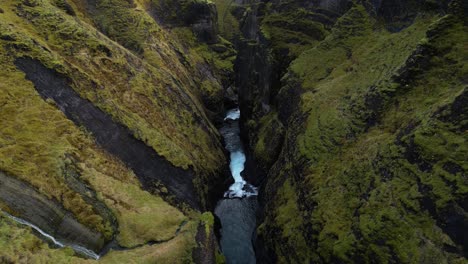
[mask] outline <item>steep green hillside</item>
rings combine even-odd
[[[153,16],[149,1],[13,0],[0,3],[0,120],[0,174],[1,182],[0,209],[27,220],[63,240],[80,243],[98,252],[113,239],[119,247],[136,249],[111,253],[102,260],[113,264],[116,259],[141,257],[146,262],[167,261],[172,263],[192,259],[192,250],[199,259],[214,253],[215,248],[202,248],[214,235],[209,233],[205,236],[208,241],[201,241],[196,233],[205,232],[198,210],[212,207],[214,189],[224,181],[225,161],[219,134],[209,118],[215,114],[206,109],[203,102],[215,101],[219,106],[212,111],[222,111],[221,72],[233,69],[220,69],[208,59],[219,55],[193,37],[197,33],[186,23],[176,29],[164,29]],[[1,216],[0,259],[8,263],[25,262],[30,263],[83,261],[72,257],[74,251],[53,249],[31,235],[29,230],[22,228]],[[113,130],[126,131],[124,137],[140,144],[140,148],[152,153],[147,161],[156,169],[154,174],[133,168],[133,164],[143,164],[143,160],[134,160],[127,153],[138,153],[110,144],[115,143]],[[75,228],[85,229],[92,241],[76,239]],[[58,101],[58,95],[65,92],[77,95],[69,101]],[[73,113],[73,107],[78,101],[84,108]],[[175,177],[187,187],[171,184]],[[204,49],[205,53],[195,54],[195,48]],[[86,120],[93,120],[99,124],[87,123]],[[177,34],[172,30],[186,33]]]
[[[404,15],[413,16],[411,23],[396,20],[388,21],[371,11],[368,5],[355,4],[331,26],[325,20],[321,21],[325,36],[322,41],[292,41],[292,35],[300,36],[321,27],[310,20],[295,19],[305,12],[316,13],[318,9],[291,13],[286,6],[266,4],[278,11],[265,16],[260,25],[260,33],[268,36],[268,48],[274,52],[282,51],[293,59],[281,81],[281,87],[270,103],[271,111],[258,107],[264,100],[253,100],[252,114],[246,122],[251,147],[260,169],[267,172],[261,196],[264,207],[258,234],[258,259],[265,262],[300,263],[466,263],[468,218],[466,203],[468,197],[466,175],[468,167],[466,123],[467,31],[461,2],[453,1],[448,9],[451,14],[443,15],[437,5],[408,10]],[[289,35],[281,30],[290,28],[294,30]],[[292,1],[303,6],[304,1]],[[269,88],[274,96],[273,83]]]

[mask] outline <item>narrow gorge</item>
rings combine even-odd
[[[240,113],[240,109],[236,108],[227,112],[223,125],[220,130],[221,134],[223,135],[226,148],[230,154],[230,169],[234,182],[225,193],[223,199],[218,202],[214,212],[219,219],[221,224],[219,235],[220,247],[228,263],[255,263],[255,254],[252,242],[254,231],[256,227],[257,197],[258,193],[257,188],[245,180],[245,166],[246,158],[243,144],[240,137],[240,129],[239,125]],[[249,178],[253,178],[256,176],[251,174]]]
[[[4,0],[0,2],[0,228],[0,263],[219,263],[236,264],[305,263],[468,264],[468,2],[460,0],[26,0]]]

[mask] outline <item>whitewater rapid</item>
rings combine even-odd
[[[225,121],[230,120],[238,120],[240,117],[240,109],[238,108],[237,108],[229,110],[226,114],[226,117],[224,119]]]
[[[246,182],[241,175],[244,170],[246,159],[240,137],[240,131],[238,121],[237,121],[240,117],[240,110],[236,108],[228,111],[224,120],[225,120],[226,126],[221,129],[221,133],[225,140],[226,148],[230,153],[230,169],[234,182],[229,188],[229,190],[225,192],[224,197],[231,198],[240,198],[258,195],[258,192],[256,187]]]
[[[240,130],[239,121],[241,113],[238,108],[227,111],[223,125],[220,129],[220,132],[223,136],[226,150],[230,152],[230,170],[234,182],[224,194],[224,198],[219,201],[215,209],[215,213],[221,222],[220,235],[220,243],[221,249],[226,259],[227,264],[256,264],[256,258],[252,240],[256,225],[256,212],[258,207],[257,198],[257,188],[250,184],[241,176],[245,168],[246,157],[240,135]]]

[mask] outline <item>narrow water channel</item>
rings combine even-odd
[[[232,109],[227,112],[223,125],[220,131],[224,138],[225,144],[225,148],[230,152],[230,169],[234,182],[225,193],[223,199],[219,201],[215,209],[215,213],[221,221],[220,240],[220,245],[228,264],[247,264],[256,263],[255,253],[253,248],[252,239],[256,224],[257,196],[257,188],[245,181],[241,174],[243,172],[246,159],[240,135],[239,121],[240,113],[239,109]]]

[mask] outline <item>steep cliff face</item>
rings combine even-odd
[[[263,42],[264,48],[245,58],[272,54],[269,64],[258,63],[243,82],[250,85],[238,87],[249,92],[240,96],[241,105],[247,105],[243,116],[246,136],[259,168],[266,175],[260,194],[263,211],[257,232],[257,257],[260,262],[303,263],[465,263],[467,255],[466,227],[468,223],[466,208],[467,192],[466,114],[464,110],[467,80],[466,27],[466,4],[461,1],[294,1],[256,2],[258,23],[256,43]],[[252,72],[262,72],[266,65],[272,69],[270,86],[265,88]],[[269,100],[266,106],[263,95],[267,92]],[[241,26],[249,22],[240,19]],[[242,50],[238,61],[242,62]]]
[[[11,0],[0,3],[0,106],[1,123],[0,134],[0,209],[28,221],[65,242],[78,244],[98,252],[112,240],[116,248],[137,248],[126,253],[125,259],[138,255],[147,261],[192,259],[192,250],[199,260],[212,253],[215,247],[197,250],[198,229],[205,230],[204,223],[199,226],[200,210],[210,209],[225,180],[226,162],[219,135],[212,122],[222,109],[222,89],[223,73],[233,69],[221,56],[229,51],[216,52],[207,45],[230,46],[217,38],[216,13],[212,4],[206,1],[180,1],[187,19],[174,27],[162,20],[154,10],[162,1]],[[68,250],[50,250],[36,239],[26,235],[10,246],[4,238],[18,228],[2,216],[0,247],[2,261],[28,261],[35,256],[47,262],[54,258],[70,258],[74,254]],[[213,234],[208,233],[203,240],[213,240]],[[111,260],[120,254],[113,252],[107,258]]]

